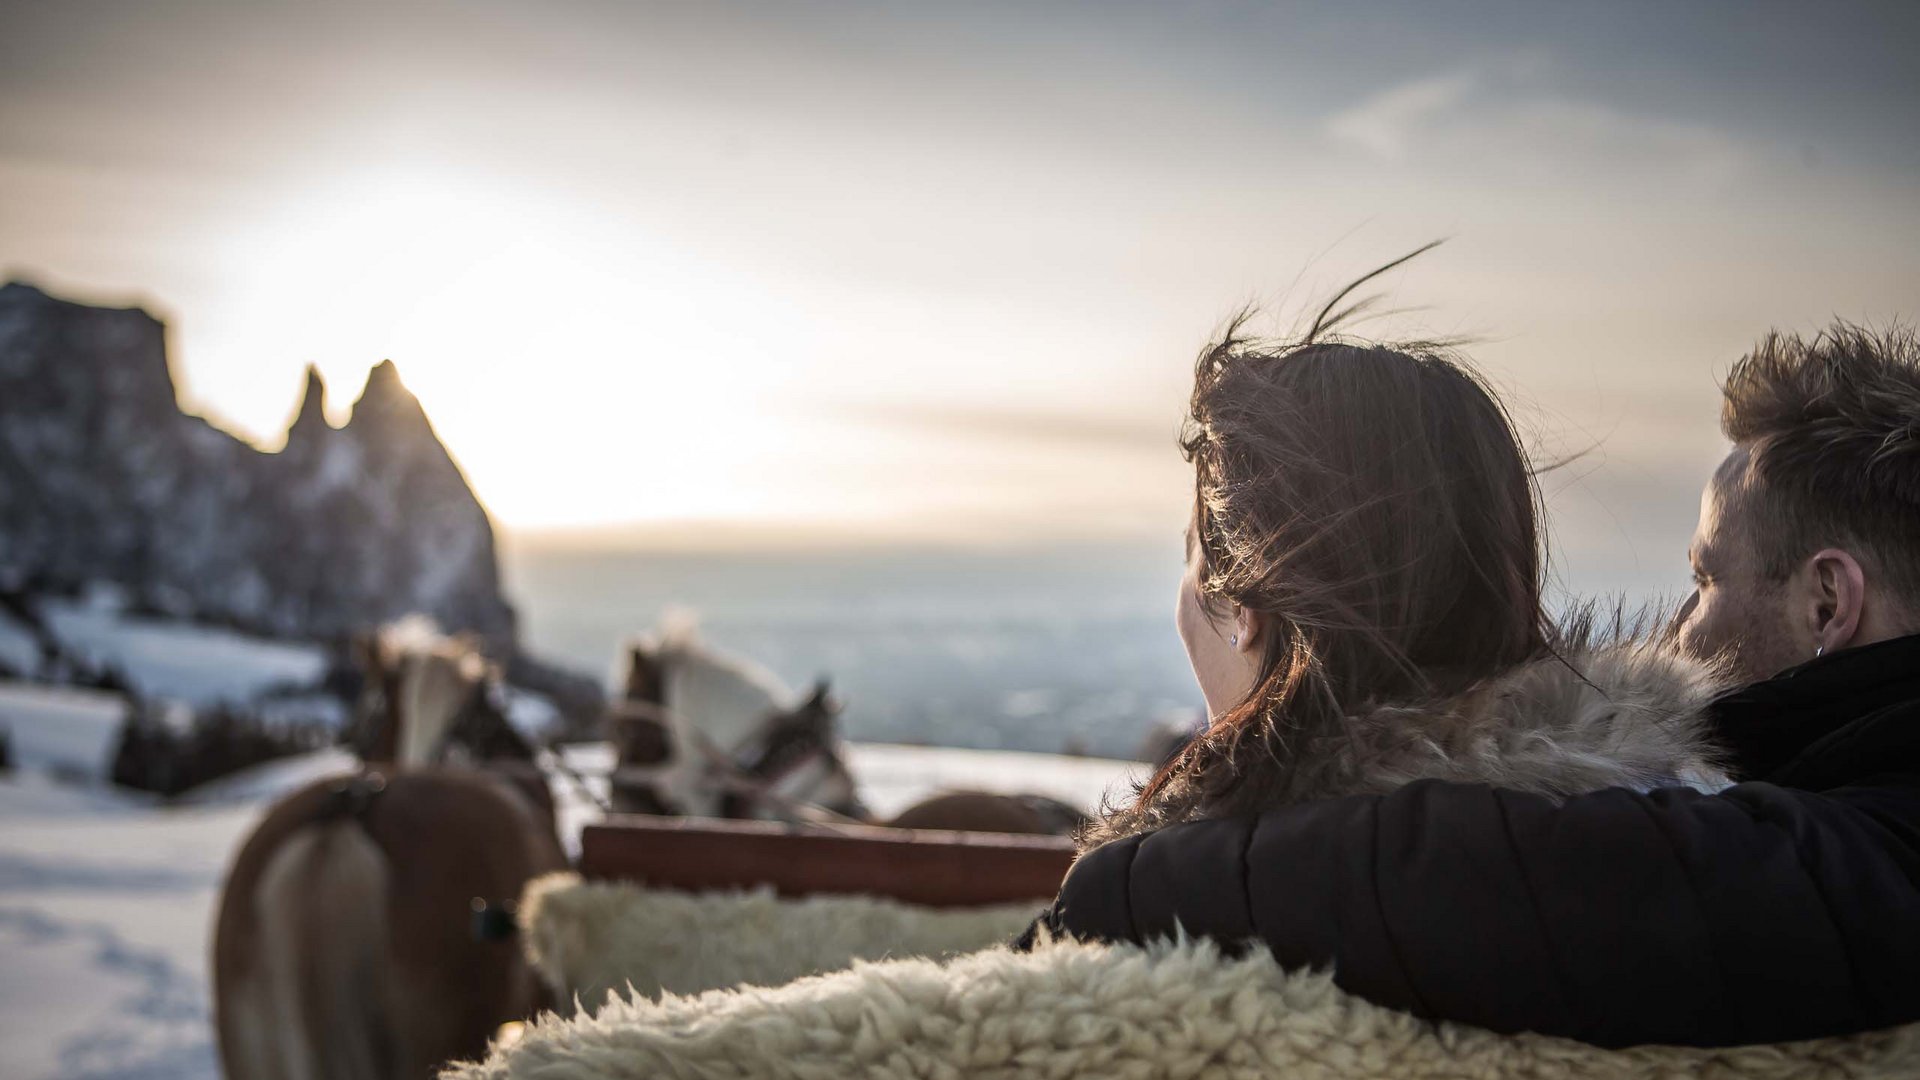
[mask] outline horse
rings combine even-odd
[[[485,659],[474,640],[441,636],[426,620],[408,619],[355,639],[351,647],[362,676],[360,699],[343,741],[366,763],[384,763],[397,770],[436,764],[473,765],[507,781],[536,808],[551,832],[555,832],[556,808],[546,775],[538,766],[539,749],[507,720],[506,688],[498,667]]]
[[[747,661],[724,655],[699,643],[689,628],[679,627],[629,646],[621,693],[609,711],[609,728],[617,759],[609,788],[613,812],[778,820],[865,820],[870,816],[860,801],[833,725],[840,708],[822,679],[805,699],[798,699],[771,673]]]
[[[966,790],[937,792],[881,823],[891,828],[973,831],[1041,835],[1073,836],[1090,823],[1090,818],[1081,810],[1055,798],[1031,793],[1005,794]]]
[[[704,646],[683,626],[628,645],[620,695],[609,711],[609,725],[616,761],[610,787],[614,812],[789,820],[840,820],[905,828],[1071,835],[1089,820],[1080,810],[1047,796],[958,791],[940,792],[889,819],[876,819],[862,804],[833,726],[840,709],[823,680],[798,704],[770,671]]]
[[[566,860],[553,828],[552,799],[533,764],[534,750],[505,720],[496,672],[466,643],[441,639],[421,641],[388,631],[361,645],[368,675],[350,741],[363,756],[363,772],[319,780],[275,803],[243,845],[227,876],[216,924],[213,952],[215,1015],[224,1074],[263,1080],[419,1079],[451,1061],[480,1056],[501,1025],[527,1017],[549,1003],[500,914],[535,876],[565,868]]]

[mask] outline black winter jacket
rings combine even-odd
[[[1420,781],[1394,792],[1285,807],[1250,818],[1192,822],[1109,843],[1078,860],[1041,925],[1082,938],[1138,943],[1184,931],[1234,946],[1261,942],[1284,967],[1331,966],[1340,987],[1379,1004],[1504,1032],[1528,1030],[1610,1047],[1650,1043],[1726,1046],[1846,1034],[1920,1020],[1920,635],[1836,653],[1715,701],[1708,717],[1742,782],[1721,792],[1606,790],[1560,802],[1481,785]]]

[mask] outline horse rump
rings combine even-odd
[[[226,1076],[265,1080],[380,1080],[426,1077],[450,1061],[481,1055],[500,1024],[531,1015],[540,1004],[540,988],[514,940],[476,935],[470,908],[475,899],[492,908],[512,901],[533,877],[565,867],[564,854],[539,810],[506,779],[458,769],[423,769],[383,778],[373,773],[315,783],[277,803],[243,846],[227,881],[214,938],[215,1013]]]
[[[252,949],[229,971],[216,950],[218,1019],[226,1075],[271,1080],[345,1080],[391,1076],[395,1060],[388,989],[391,985],[388,913],[390,874],[386,856],[351,813],[323,812],[310,821],[279,834],[279,840],[261,861],[251,884],[232,882],[224,905],[250,909]]]

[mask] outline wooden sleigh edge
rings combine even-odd
[[[899,829],[847,824],[796,824],[639,816],[614,816],[583,830],[579,870],[588,879],[627,881],[660,888],[691,892],[770,887],[780,896],[866,895],[932,908],[978,907],[1027,901],[1042,904],[1054,897],[1073,859],[1076,848],[1067,837]]]

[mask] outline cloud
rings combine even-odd
[[[1651,115],[1561,93],[1551,85],[1551,58],[1525,50],[1498,61],[1470,65],[1401,83],[1325,118],[1322,131],[1329,139],[1383,163],[1405,161],[1495,163],[1506,173],[1605,175],[1616,177],[1635,174],[1714,185],[1728,183],[1749,166],[1755,151],[1726,132],[1676,116]]]
[[[1406,82],[1331,116],[1326,123],[1326,132],[1337,141],[1353,145],[1385,160],[1401,159],[1422,126],[1460,106],[1476,88],[1482,77],[1477,68]]]
[[[1502,142],[1530,148],[1542,158],[1581,156],[1629,167],[1660,170],[1713,185],[1729,181],[1742,171],[1752,155],[1748,148],[1732,136],[1703,126],[1672,119],[1631,114],[1601,104],[1560,99],[1542,99],[1514,104],[1497,117]]]

